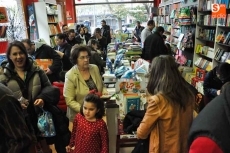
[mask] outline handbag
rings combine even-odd
[[[38,128],[41,133],[41,137],[51,137],[56,136],[56,133],[53,120],[52,118],[52,114],[50,112],[46,111],[42,108],[40,109],[42,109],[42,113],[38,116],[38,120],[37,124]]]

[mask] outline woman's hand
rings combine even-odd
[[[34,103],[35,106],[43,107],[44,105],[44,101],[41,99],[36,99]]]
[[[46,74],[52,74],[53,73],[48,67],[45,71]]]
[[[22,109],[27,109],[27,105],[25,104],[21,104]]]

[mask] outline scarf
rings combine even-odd
[[[85,35],[82,36],[80,33],[79,35],[82,40],[82,44],[85,45],[86,45]]]

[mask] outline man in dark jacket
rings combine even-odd
[[[101,33],[101,29],[100,28],[96,28],[93,35],[90,39],[94,39],[98,41],[99,43],[98,48],[101,52],[102,50],[103,60],[106,61],[107,53],[106,52],[107,46],[107,42],[106,37],[102,36]]]
[[[24,118],[20,104],[18,100],[13,97],[13,94],[7,87],[0,83],[0,138],[1,136],[0,143],[0,152],[3,153],[35,153],[35,145],[36,137],[31,133],[30,133]]]
[[[205,77],[203,87],[205,99],[205,102],[206,104],[213,99],[218,95],[220,94],[220,90],[223,84],[229,81],[230,81],[230,64],[226,63],[222,63],[207,73]]]
[[[47,59],[52,60],[52,64],[46,69],[44,70],[46,73],[51,83],[61,80],[59,78],[59,73],[61,72],[62,68],[62,62],[60,57],[56,51],[49,46],[41,42],[37,41],[33,43],[28,39],[25,39],[21,41],[25,46],[29,55],[31,55],[35,60],[38,59]]]
[[[110,43],[111,43],[110,27],[109,25],[106,25],[106,21],[104,20],[101,21],[102,29],[101,27],[102,36],[106,37],[107,45]]]
[[[160,26],[158,27],[157,27],[155,32],[147,37],[145,41],[144,40],[144,45],[142,54],[142,58],[151,62],[152,61],[154,57],[156,57],[160,55],[164,55],[168,54],[167,48],[166,47],[162,36],[164,32],[164,28]]]
[[[68,71],[73,66],[70,60],[70,54],[72,47],[70,44],[66,43],[65,39],[65,35],[63,34],[57,34],[55,37],[55,39],[57,46],[54,47],[56,48],[54,48],[61,58],[62,60],[63,65],[63,69],[64,71]]]
[[[77,41],[75,37],[76,37],[76,35],[74,29],[70,29],[68,32],[68,34],[66,39],[67,43],[71,45],[71,46],[75,46],[73,45],[77,44]],[[64,35],[65,37],[65,34]]]
[[[188,139],[189,153],[229,153],[230,151],[229,143],[230,141],[230,87],[230,83],[228,82],[223,86],[221,90],[221,94],[215,98],[207,105],[204,108],[194,120],[190,129],[189,135]]]
[[[137,42],[141,42],[141,33],[144,28],[145,27],[141,26],[140,21],[137,21],[136,24],[136,26],[134,30],[134,37],[135,37]]]
[[[103,68],[104,67],[106,66],[106,61],[102,60],[101,56],[97,51],[98,45],[98,41],[94,40],[96,39],[91,39],[90,41],[89,39],[88,47],[89,47],[91,51],[91,55],[89,60],[90,64],[94,64],[98,66],[100,72],[102,75],[104,71]]]

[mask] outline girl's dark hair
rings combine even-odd
[[[159,93],[163,95],[167,100],[169,102],[176,104],[176,103],[180,105],[181,107],[185,109],[188,102],[195,101],[192,93],[188,87],[187,82],[182,78],[181,74],[178,69],[178,65],[176,64],[175,60],[172,56],[166,55],[162,55],[154,58],[151,65],[149,81],[147,87],[147,91],[152,95],[158,94]]]
[[[104,102],[102,101],[98,95],[91,93],[87,95],[86,96],[84,99],[85,102],[90,102],[95,104],[97,109],[98,109],[98,111],[95,116],[97,119],[102,119],[102,118],[105,114]],[[83,115],[84,117],[83,110],[83,106],[84,102],[81,106],[80,111],[81,115]]]
[[[80,45],[76,47],[71,50],[71,57],[70,58],[73,64],[77,64],[77,60],[79,57],[80,52],[85,52],[85,50],[88,54],[88,56],[91,56],[91,53],[89,48],[85,45]]]
[[[25,66],[25,70],[28,70],[30,66],[29,61],[29,59],[27,51],[23,43],[19,41],[12,41],[14,42],[10,43],[7,49],[6,54],[9,65],[11,68],[14,68],[15,66],[10,58],[11,50],[13,46],[14,48],[14,46],[19,48],[23,53],[24,54],[25,54],[26,59]]]

